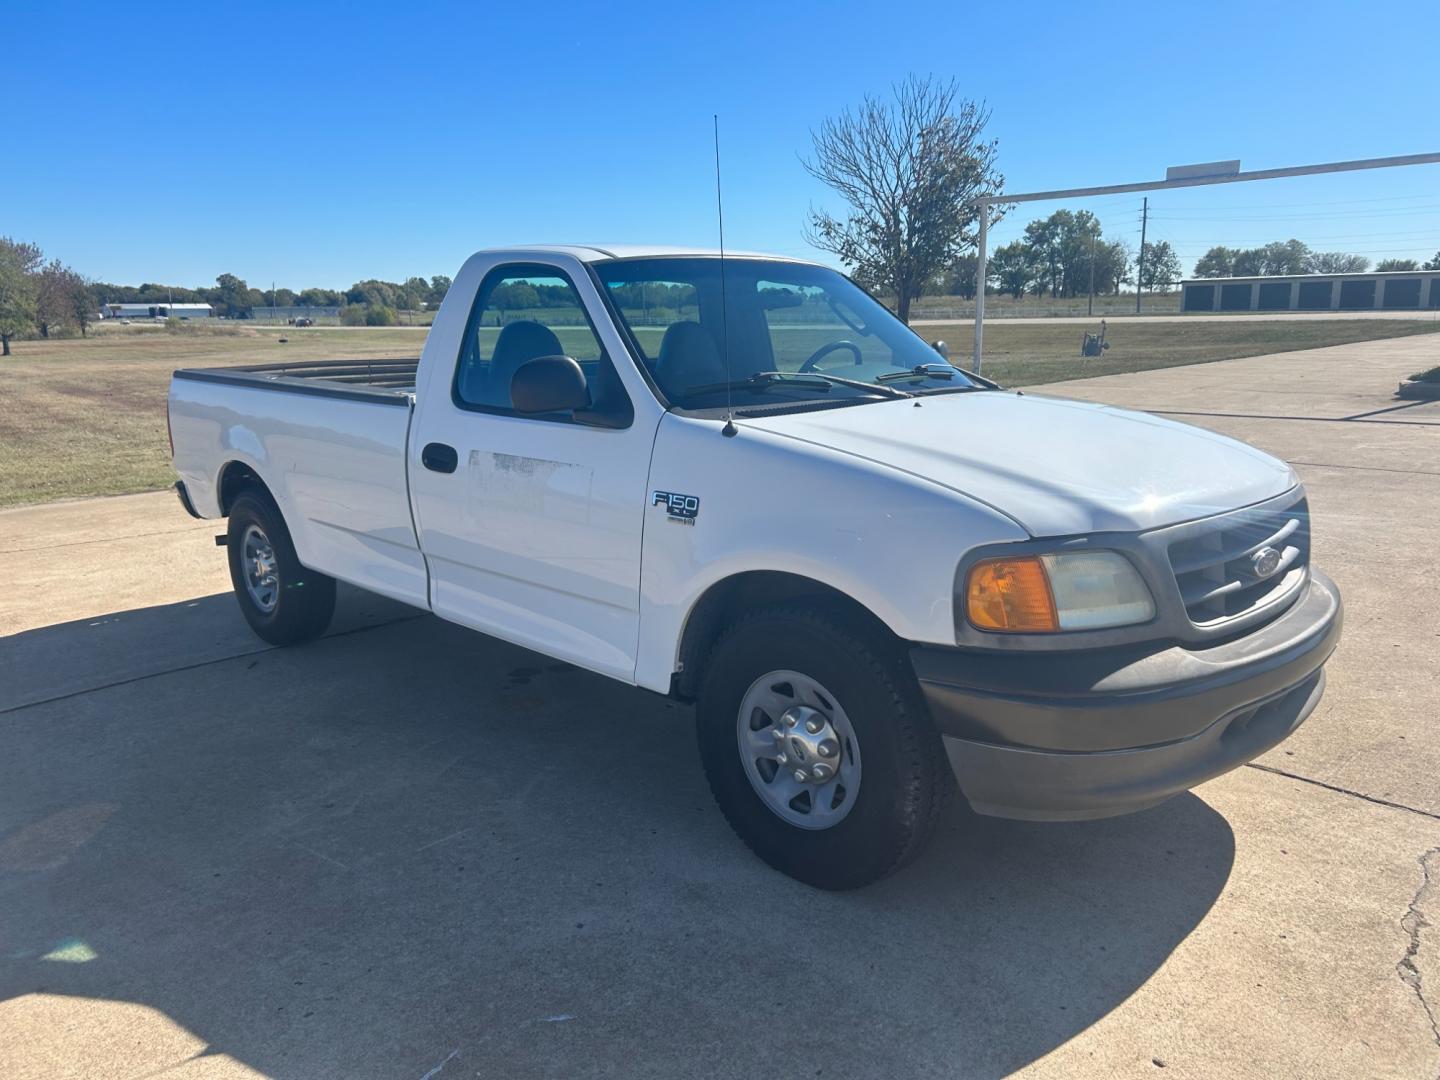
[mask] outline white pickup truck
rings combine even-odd
[[[1342,619],[1335,585],[1310,565],[1310,521],[1303,489],[1288,465],[1235,440],[1149,415],[1003,389],[954,367],[845,276],[807,261],[659,249],[538,247],[477,253],[464,264],[417,360],[337,362],[176,371],[168,409],[180,500],[197,517],[227,517],[229,566],[242,613],[262,638],[281,645],[321,635],[331,616],[336,578],[626,683],[695,703],[700,756],[718,804],[741,838],[770,865],[821,888],[853,888],[887,875],[917,855],[956,788],[978,813],[1035,820],[1092,818],[1142,809],[1250,760],[1287,737],[1316,707]]]

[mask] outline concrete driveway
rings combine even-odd
[[[47,1077],[855,1076],[1437,1077],[1440,1067],[1440,720],[1435,703],[1440,656],[1440,405],[1395,406],[1388,393],[1403,374],[1439,361],[1440,341],[1421,337],[1062,384],[1056,392],[1154,409],[1240,437],[1295,461],[1311,492],[1318,559],[1346,592],[1348,624],[1321,710],[1288,742],[1259,762],[1133,818],[1062,826],[979,821],[957,812],[925,859],[897,877],[855,894],[820,894],[773,873],[748,854],[714,810],[698,766],[686,709],[365,595],[345,591],[333,633],[308,647],[273,651],[249,634],[230,595],[213,523],[192,522],[165,493],[0,512],[0,765],[0,1077]]]

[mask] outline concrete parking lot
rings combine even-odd
[[[904,873],[856,894],[820,894],[767,870],[734,838],[712,804],[698,765],[687,709],[356,592],[345,592],[332,634],[308,647],[274,651],[249,634],[230,595],[214,524],[190,520],[167,493],[0,512],[0,929],[0,1077],[911,1076],[1437,1077],[1440,1056],[1440,404],[1398,404],[1390,396],[1399,378],[1440,361],[1434,335],[1059,384],[1052,392],[1158,411],[1244,439],[1293,461],[1310,489],[1317,559],[1346,594],[1348,621],[1323,705],[1294,737],[1260,761],[1138,816],[1062,827],[977,820],[957,811],[928,855]]]

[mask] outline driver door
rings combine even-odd
[[[484,275],[447,386],[431,384],[411,442],[410,476],[420,542],[428,560],[432,609],[443,617],[600,672],[633,682],[638,629],[641,528],[655,417],[640,422],[594,326],[606,317],[588,278],[577,283],[561,266],[529,262],[498,265]],[[521,414],[512,407],[508,386],[516,370],[529,360],[556,353],[574,357],[585,372],[593,406],[584,424],[569,414]]]

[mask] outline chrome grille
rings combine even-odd
[[[1192,622],[1198,626],[1212,625],[1249,613],[1294,591],[1306,576],[1310,555],[1310,526],[1307,502],[1303,498],[1281,509],[1242,510],[1213,519],[1169,545],[1169,557],[1184,606]],[[1256,569],[1256,556],[1271,547],[1280,554],[1277,568],[1263,576]]]

